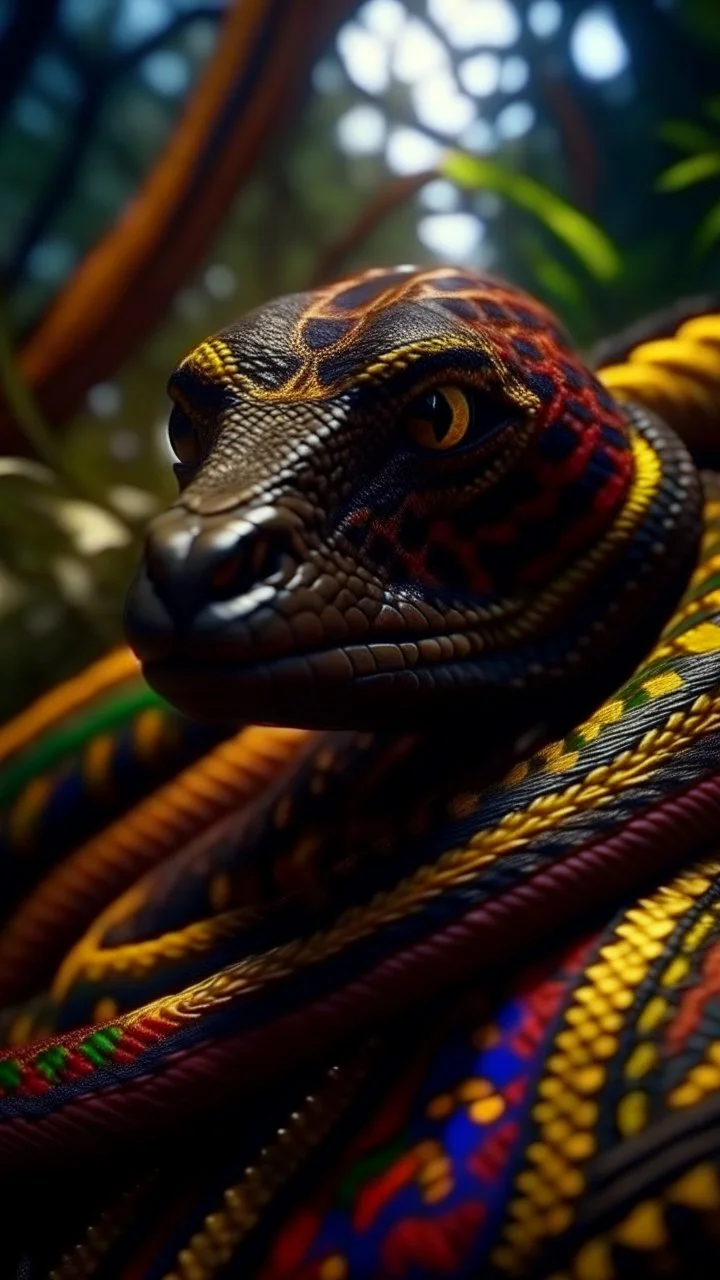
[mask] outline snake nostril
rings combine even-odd
[[[208,576],[209,593],[215,600],[231,598],[251,589],[261,582],[271,581],[281,575],[288,575],[295,564],[289,536],[280,530],[273,530],[268,534],[255,530],[239,540],[234,547],[222,550],[219,557],[211,567]]]
[[[238,557],[229,557],[226,561],[216,566],[212,572],[210,578],[211,586],[219,593],[223,592],[232,585],[236,577],[241,566]]]
[[[239,597],[262,583],[275,584],[290,577],[298,561],[293,546],[293,532],[287,519],[274,508],[264,508],[219,519],[205,519],[176,508],[156,520],[149,530],[145,552],[146,570],[155,591],[177,624],[186,625],[206,605]]]
[[[251,564],[258,576],[266,580],[281,572],[291,559],[289,537],[276,538],[271,540],[263,539],[258,540],[251,557]]]

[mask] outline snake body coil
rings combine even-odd
[[[12,1188],[18,1229],[8,1245],[24,1276],[108,1280],[317,1280],[478,1275],[613,1280],[616,1276],[700,1274],[717,1263],[720,1198],[720,934],[717,857],[720,817],[720,480],[693,460],[713,454],[720,415],[720,316],[696,315],[593,375],[547,310],[511,286],[453,269],[377,271],[264,306],[190,353],[172,376],[170,434],[181,493],[171,509],[153,522],[125,618],[147,685],[129,653],[114,654],[0,732],[7,803],[0,847],[9,910],[0,939],[4,1048],[0,1053],[0,1170]],[[32,1179],[53,1181],[39,1239]]]

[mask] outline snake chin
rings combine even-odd
[[[189,619],[173,617],[143,568],[128,594],[125,613],[125,637],[142,663],[146,680],[159,694],[191,719],[329,729],[377,729],[410,730],[466,720],[470,708],[483,719],[489,706],[510,701],[510,690],[489,688],[478,663],[480,643],[472,627],[449,634],[419,633],[403,626],[399,612],[394,612],[396,626],[361,641],[351,635],[322,639],[322,628],[307,609],[307,591],[295,611],[287,610],[282,621],[265,599],[255,600],[256,591],[234,601],[210,604]]]
[[[519,699],[508,697],[508,690],[472,690],[461,665],[414,671],[398,671],[354,676],[349,658],[340,649],[279,659],[254,666],[237,666],[228,661],[191,661],[178,657],[145,662],[143,671],[152,688],[186,715],[199,720],[228,721],[313,729],[399,730],[457,726],[467,720],[469,708],[473,710],[475,730],[502,714],[509,725],[516,722],[512,709]],[[428,700],[422,696],[423,683],[429,687],[439,682],[445,696]]]

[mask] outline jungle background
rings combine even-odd
[[[165,435],[167,374],[189,346],[265,298],[332,278],[364,265],[452,261],[507,275],[540,295],[561,314],[583,347],[680,296],[720,292],[720,11],[717,0],[227,0],[0,0],[0,720],[121,639],[122,602],[148,517],[175,492]]]

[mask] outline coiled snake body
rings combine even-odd
[[[720,317],[697,310],[592,375],[548,311],[513,287],[455,269],[377,271],[264,306],[189,354],[170,380],[180,498],[150,529],[143,563],[127,602],[127,632],[150,687],[140,681],[130,653],[117,652],[0,731],[7,813],[0,848],[8,914],[0,942],[5,1047],[0,1054],[0,1164],[17,1218],[7,1275],[173,1280],[387,1277],[700,1275],[717,1264],[720,1197],[720,861],[720,482],[693,459],[712,460],[720,414]]]

